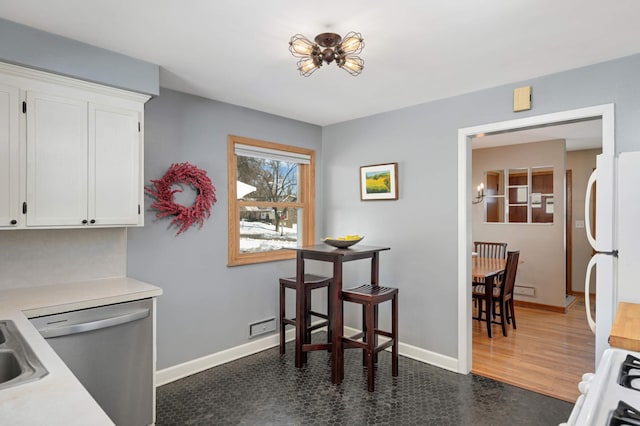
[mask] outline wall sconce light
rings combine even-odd
[[[478,204],[482,202],[485,196],[484,191],[484,183],[480,183],[477,187],[477,195],[475,199],[473,201],[472,199],[472,204]]]

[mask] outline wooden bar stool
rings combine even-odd
[[[352,348],[361,348],[366,358],[366,363],[368,379],[368,392],[374,392],[374,364],[377,353],[392,346],[392,377],[398,377],[398,349],[397,345],[398,325],[398,289],[366,284],[342,292],[343,302],[357,303],[363,305],[363,331],[355,335],[342,338],[343,349]],[[377,328],[377,305],[390,300],[392,304],[391,327],[391,332],[381,330]],[[389,337],[389,340],[377,345],[377,336]]]
[[[304,295],[303,293],[307,327],[303,344],[303,351],[318,350],[323,349],[330,350],[331,342],[330,311],[330,298],[327,297],[327,314],[316,312],[311,309],[311,292],[316,289],[325,288],[328,290],[332,282],[331,278],[310,274],[304,274]],[[280,354],[285,354],[285,333],[287,324],[298,327],[299,323],[298,318],[286,318],[286,288],[296,290],[296,277],[289,278],[280,278],[280,313],[279,317],[280,321]],[[311,331],[327,326],[327,331],[328,337],[327,344],[311,345]],[[324,320],[312,325],[311,320],[312,315]]]

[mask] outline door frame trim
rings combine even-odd
[[[471,180],[471,138],[484,134],[520,130],[527,128],[558,124],[579,120],[596,119],[600,118],[602,122],[602,153],[615,156],[615,110],[613,103],[547,114],[486,124],[458,129],[458,283],[458,373],[469,374],[472,365],[471,296],[470,286],[471,276],[472,214],[471,209],[472,189]]]
[[[565,216],[566,220],[565,225],[565,260],[566,264],[565,273],[565,295],[573,295],[572,275],[573,277],[573,266],[572,264],[573,256],[573,181],[572,170],[565,167]],[[565,313],[567,307],[565,305]]]

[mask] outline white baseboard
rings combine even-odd
[[[458,359],[430,351],[414,346],[400,342],[398,344],[399,354],[406,357],[441,368],[458,373]]]
[[[399,355],[432,365],[455,372],[458,372],[458,359],[450,357],[421,348],[401,342],[398,342],[398,349]],[[344,329],[345,335],[355,334],[361,331],[360,330],[345,326]],[[390,351],[390,347],[385,350]]]
[[[279,345],[279,333],[262,338],[253,340],[247,343],[225,350],[160,370],[156,371],[156,386],[160,386],[205,370],[249,355],[254,354]],[[295,329],[287,330],[285,337],[287,341],[295,339]]]
[[[259,339],[225,350],[160,370],[156,371],[156,386],[161,386],[202,371],[279,345],[279,335],[276,334]],[[457,372],[457,359],[399,342],[398,346],[399,354],[406,357],[452,371]],[[295,339],[295,329],[289,329],[286,333],[286,342]],[[345,335],[354,334],[360,331],[349,327],[345,327]],[[314,332],[325,330],[321,328]]]

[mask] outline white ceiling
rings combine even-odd
[[[0,0],[0,17],[161,65],[161,86],[320,125],[326,125],[595,63],[640,52],[640,0],[405,0],[391,3],[387,0],[366,0],[309,2],[298,0],[90,0]],[[288,52],[288,39],[298,32],[312,39],[318,33],[330,31],[343,35],[352,30],[362,32],[366,46],[360,56],[365,60],[365,70],[355,78],[333,65],[323,67],[308,78],[300,77],[296,69],[296,59]]]

